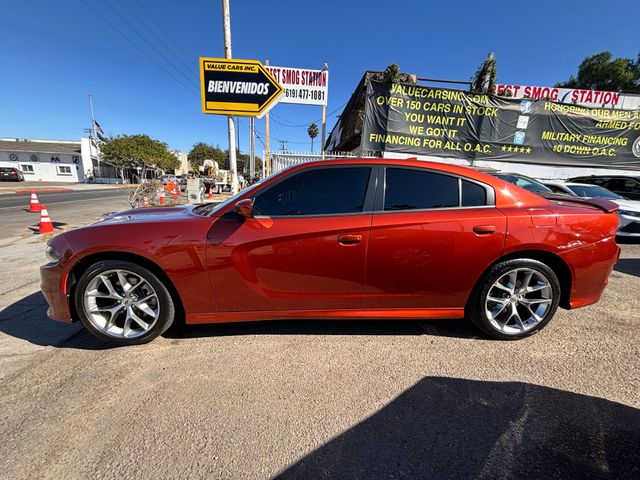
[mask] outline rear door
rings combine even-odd
[[[369,166],[332,166],[307,169],[284,178],[254,196],[254,217],[246,219],[231,211],[213,224],[207,239],[207,264],[215,298],[220,311],[280,310],[314,310],[363,308],[365,292],[365,261],[371,220],[376,178]]]
[[[481,274],[501,253],[505,244],[506,218],[495,206],[493,187],[468,179],[420,168],[386,167],[376,201],[369,241],[369,251],[367,259],[367,308],[455,308],[464,306],[468,294]]]

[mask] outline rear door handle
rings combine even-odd
[[[496,229],[497,228],[493,225],[477,225],[473,227],[473,231],[478,235],[489,235],[495,233]]]
[[[360,243],[362,240],[362,235],[352,234],[347,234],[349,235],[344,235],[338,236],[338,242],[343,245],[352,245]]]

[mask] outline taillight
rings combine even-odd
[[[15,171],[11,171],[10,174],[15,175],[18,173]]]

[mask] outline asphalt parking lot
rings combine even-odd
[[[142,347],[106,348],[77,325],[64,325],[46,320],[44,300],[38,290],[36,269],[44,243],[32,238],[24,243],[1,246],[0,267],[15,274],[0,285],[0,469],[3,478],[369,478],[640,478],[640,345],[639,338],[640,244],[626,244],[600,304],[571,312],[561,311],[544,331],[525,341],[503,342],[484,339],[466,321],[392,322],[293,321],[183,327]]]

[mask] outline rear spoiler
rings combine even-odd
[[[557,194],[559,195],[546,195],[543,197],[551,201],[574,203],[598,208],[599,209],[606,213],[613,213],[619,208],[618,204],[608,200],[599,198],[587,198],[568,196]]]

